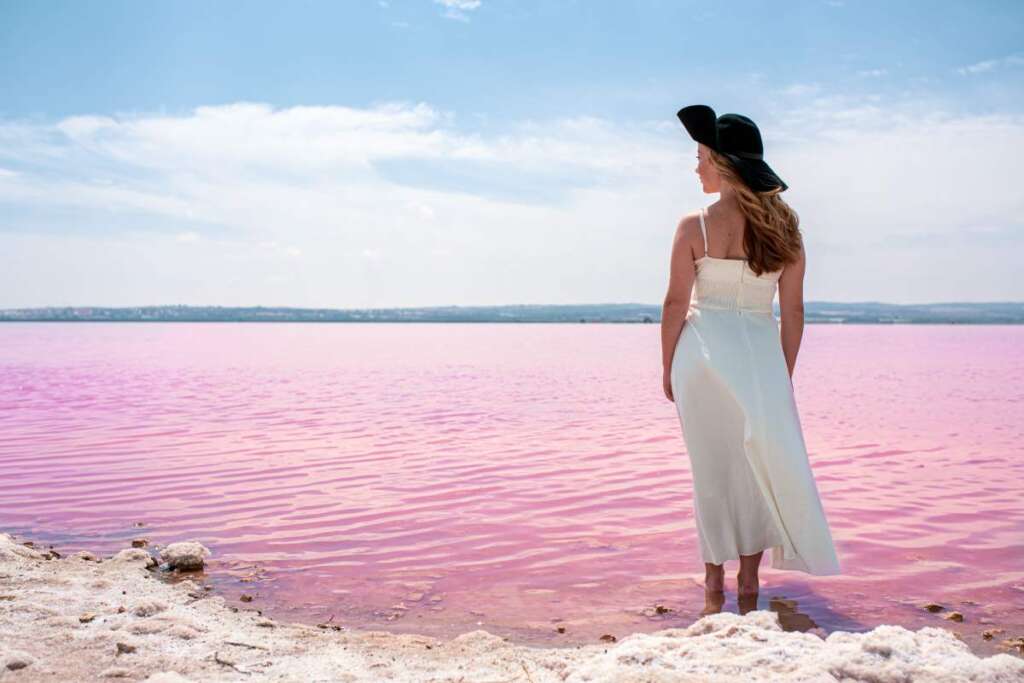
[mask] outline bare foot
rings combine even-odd
[[[757,610],[758,597],[756,593],[752,595],[738,596],[737,601],[738,610],[740,615],[744,615],[751,611]]]
[[[710,591],[706,590],[705,595],[705,608],[700,612],[700,616],[704,616],[721,612],[726,599],[723,591]]]

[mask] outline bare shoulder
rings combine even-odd
[[[699,211],[693,211],[682,216],[677,225],[674,240],[674,245],[684,245],[689,249],[689,253],[694,256],[700,248],[701,243],[699,217]]]

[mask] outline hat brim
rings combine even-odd
[[[761,160],[744,158],[730,153],[723,153],[732,163],[747,185],[756,192],[765,192],[774,190],[778,187],[780,192],[785,191],[789,187],[771,168],[765,161]]]
[[[677,116],[692,139],[718,151],[717,116],[710,106],[697,104],[684,107],[677,112]]]

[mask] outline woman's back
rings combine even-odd
[[[782,270],[758,275],[752,271],[746,258],[711,257],[708,252],[709,239],[705,215],[706,209],[702,207],[700,213],[700,224],[704,247],[704,255],[695,260],[696,275],[691,306],[706,309],[731,310],[738,312],[756,314],[773,314],[772,305]]]

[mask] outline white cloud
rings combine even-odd
[[[0,274],[0,307],[81,303],[123,305],[165,302],[250,305],[369,306],[660,300],[667,275],[667,251],[678,216],[717,199],[701,194],[694,173],[693,144],[675,121],[619,123],[590,116],[512,123],[492,136],[464,132],[453,115],[422,103],[387,103],[372,107],[275,107],[240,102],[176,115],[78,116],[47,124],[0,120],[0,249],[8,257]],[[791,186],[785,197],[800,212],[812,259],[806,291],[809,299],[917,301],[1024,298],[1013,255],[1024,246],[1024,199],[1016,186],[1016,160],[1024,145],[1024,123],[1019,116],[956,116],[926,102],[897,104],[874,95],[854,98],[825,93],[760,119],[767,160]]]
[[[984,73],[1001,68],[1020,66],[1024,66],[1024,55],[1020,54],[1012,54],[999,58],[983,60],[972,64],[956,68],[954,72],[964,75],[972,75]]]
[[[443,16],[453,19],[468,22],[469,18],[467,13],[478,9],[481,5],[481,0],[434,0],[435,3],[441,5],[445,8],[445,12]]]
[[[957,72],[964,75],[982,73],[993,70],[994,68],[1000,64],[1000,60],[985,60],[967,66],[958,68]]]
[[[467,11],[474,10],[480,7],[481,3],[481,0],[435,0],[435,3],[440,4],[448,8],[450,8]]]

